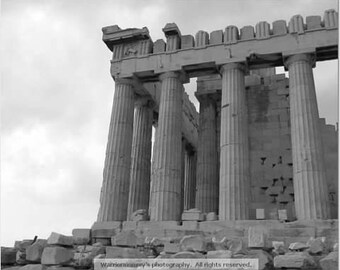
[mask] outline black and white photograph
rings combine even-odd
[[[1,122],[1,268],[10,270],[141,269],[246,269],[250,270],[293,269],[338,270],[338,164],[339,72],[338,0],[98,0],[2,0],[0,8]]]

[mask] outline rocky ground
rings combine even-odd
[[[318,269],[329,270],[338,269],[338,248],[337,239],[327,239],[327,237],[310,237],[308,241],[303,242],[299,241],[288,243],[283,239],[271,240],[261,226],[250,226],[247,231],[247,239],[235,231],[225,230],[215,230],[212,226],[213,233],[203,233],[198,229],[194,229],[196,222],[200,222],[202,216],[196,213],[195,215],[189,215],[189,219],[194,216],[199,220],[186,220],[180,226],[193,227],[189,230],[179,231],[176,222],[161,223],[168,226],[174,223],[178,230],[164,229],[160,230],[157,222],[150,222],[141,220],[124,223],[116,222],[103,222],[95,223],[91,229],[74,229],[71,236],[67,236],[53,232],[47,240],[38,238],[20,241],[16,241],[14,247],[1,247],[1,267],[8,270],[58,270],[93,269],[93,259],[98,258],[213,258],[254,258],[259,260],[259,269]]]

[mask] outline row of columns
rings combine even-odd
[[[98,221],[119,220],[126,220],[127,216],[137,209],[150,209],[150,220],[180,220],[182,209],[192,208],[193,204],[203,212],[219,212],[219,220],[241,220],[248,219],[250,188],[248,130],[247,109],[244,84],[245,66],[241,63],[231,63],[221,66],[222,88],[222,96],[220,112],[221,125],[219,139],[216,133],[217,122],[216,118],[217,112],[216,102],[208,96],[200,96],[200,112],[199,139],[197,155],[182,155],[182,83],[178,73],[170,72],[161,75],[161,95],[159,109],[158,127],[155,136],[152,182],[149,203],[151,144],[152,111],[147,101],[143,101],[138,105],[133,120],[134,96],[132,85],[129,81],[118,81],[116,84],[106,156],[100,210],[98,216]],[[288,56],[285,62],[289,72],[290,88],[290,105],[295,199],[297,219],[326,219],[330,217],[327,187],[323,158],[317,104],[312,70],[313,64],[312,56],[308,54]],[[182,163],[183,157],[186,163],[183,184],[182,177]],[[192,174],[197,171],[196,184]],[[219,158],[216,150],[219,141]],[[184,194],[183,189],[193,192]]]
[[[183,190],[184,184],[189,191],[195,184],[193,174],[196,170],[194,152],[188,149],[182,155],[182,103],[183,89],[180,74],[173,72],[160,75],[161,86],[161,95],[157,131],[155,135],[154,154],[152,168],[152,184],[150,188],[151,168],[151,142],[153,115],[152,102],[146,98],[135,99],[132,80],[117,80],[116,82],[106,155],[98,221],[121,220],[127,220],[133,212],[139,209],[150,209],[150,219],[155,220],[179,220],[182,212],[183,207],[192,208],[194,203],[193,195],[195,191],[190,191],[183,201]],[[186,167],[181,167],[184,162]]]

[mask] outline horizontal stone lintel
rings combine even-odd
[[[115,78],[123,78],[135,76],[142,81],[157,81],[159,74],[171,71],[185,71],[189,77],[193,77],[211,74],[215,74],[219,72],[219,67],[225,64],[235,62],[247,62],[249,69],[283,66],[283,55],[298,53],[305,51],[315,51],[316,61],[321,61],[335,59],[338,57],[338,29],[321,29],[312,31],[299,35],[292,34],[281,36],[277,36],[267,39],[241,41],[235,44],[215,44],[202,47],[192,48],[139,56],[133,56],[117,60],[111,60],[111,75]]]

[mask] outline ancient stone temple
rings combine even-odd
[[[147,28],[120,29],[117,25],[103,28],[103,40],[112,53],[111,74],[115,81],[115,90],[106,155],[98,221],[129,221],[133,212],[142,209],[148,211],[151,221],[180,221],[184,210],[195,208],[204,213],[214,212],[222,220],[279,219],[279,215],[286,216],[285,220],[308,220],[337,218],[337,130],[319,118],[313,75],[313,69],[318,62],[337,58],[337,13],[333,10],[327,10],[322,20],[320,16],[309,16],[305,20],[299,15],[293,16],[288,24],[282,20],[273,22],[272,26],[266,22],[260,22],[255,26],[245,26],[239,30],[235,25],[209,33],[200,30],[196,35],[182,35],[176,24],[170,23],[163,28],[166,40],[152,41]],[[200,103],[198,114],[182,86],[194,77],[198,77],[196,96]],[[276,66],[284,66],[290,77],[275,72]],[[154,125],[155,135],[152,154],[151,133]]]
[[[245,26],[239,30],[235,25],[209,33],[200,30],[195,36],[182,34],[175,24],[167,24],[163,29],[166,39],[152,42],[147,28],[137,29],[121,29],[117,26],[103,27],[103,40],[112,52],[111,74],[115,82],[115,87],[98,216],[91,228],[74,228],[70,237],[53,232],[48,239],[26,239],[16,242],[14,247],[1,247],[1,267],[10,270],[42,270],[107,269],[95,265],[103,259],[133,258],[159,260],[175,258],[206,259],[254,259],[258,266],[250,269],[261,270],[282,269],[338,270],[338,178],[337,129],[319,117],[313,74],[313,69],[318,62],[338,58],[338,13],[328,9],[323,16],[310,16],[305,19],[296,14],[290,21],[260,22],[255,26]],[[199,102],[199,114],[183,88],[190,78],[197,78],[196,98]],[[284,66],[290,76],[275,73],[277,66]]]

